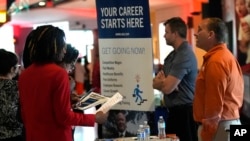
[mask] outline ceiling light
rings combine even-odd
[[[42,1],[43,2],[39,2],[38,5],[41,6],[45,6],[46,4],[46,2]]]

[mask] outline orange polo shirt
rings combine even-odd
[[[227,48],[226,44],[219,44],[208,51],[204,56],[204,61],[200,71],[197,77],[196,84],[194,100],[193,105],[193,112],[195,121],[202,123],[203,127],[201,134],[203,141],[211,141],[215,135],[218,125],[219,121],[224,120],[230,120],[239,118],[239,110],[242,105],[243,101],[243,97],[244,85],[242,72],[240,67],[236,59],[232,54]]]

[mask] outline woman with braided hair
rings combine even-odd
[[[66,52],[66,44],[64,31],[51,25],[46,25],[38,27],[30,33],[26,41],[25,47],[27,58],[29,58],[30,64],[21,74],[19,78],[19,86],[21,109],[22,117],[26,132],[26,141],[53,141],[57,140],[64,141],[72,141],[72,135],[71,126],[73,125],[94,126],[95,121],[100,124],[105,122],[108,115],[101,112],[96,113],[95,115],[91,114],[76,113],[71,110],[70,99],[69,95],[70,89],[68,75],[65,69],[55,63],[62,61],[63,57]]]

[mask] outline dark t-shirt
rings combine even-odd
[[[197,65],[197,61],[194,53],[191,46],[186,41],[181,44],[179,48],[173,51],[168,55],[164,61],[164,64],[163,69],[166,76],[170,75],[175,77],[182,81],[180,83],[178,86],[178,90],[173,91],[171,94],[165,95],[164,96],[165,103],[167,107],[171,107],[181,105],[188,104],[192,104],[194,95],[194,91],[196,78],[198,72]]]

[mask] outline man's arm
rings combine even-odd
[[[163,71],[160,71],[157,75],[153,80],[153,88],[161,91],[165,94],[169,94],[173,92],[173,91],[177,89],[177,87],[180,82],[181,81],[177,78],[171,75],[169,75],[165,77],[165,75]]]

